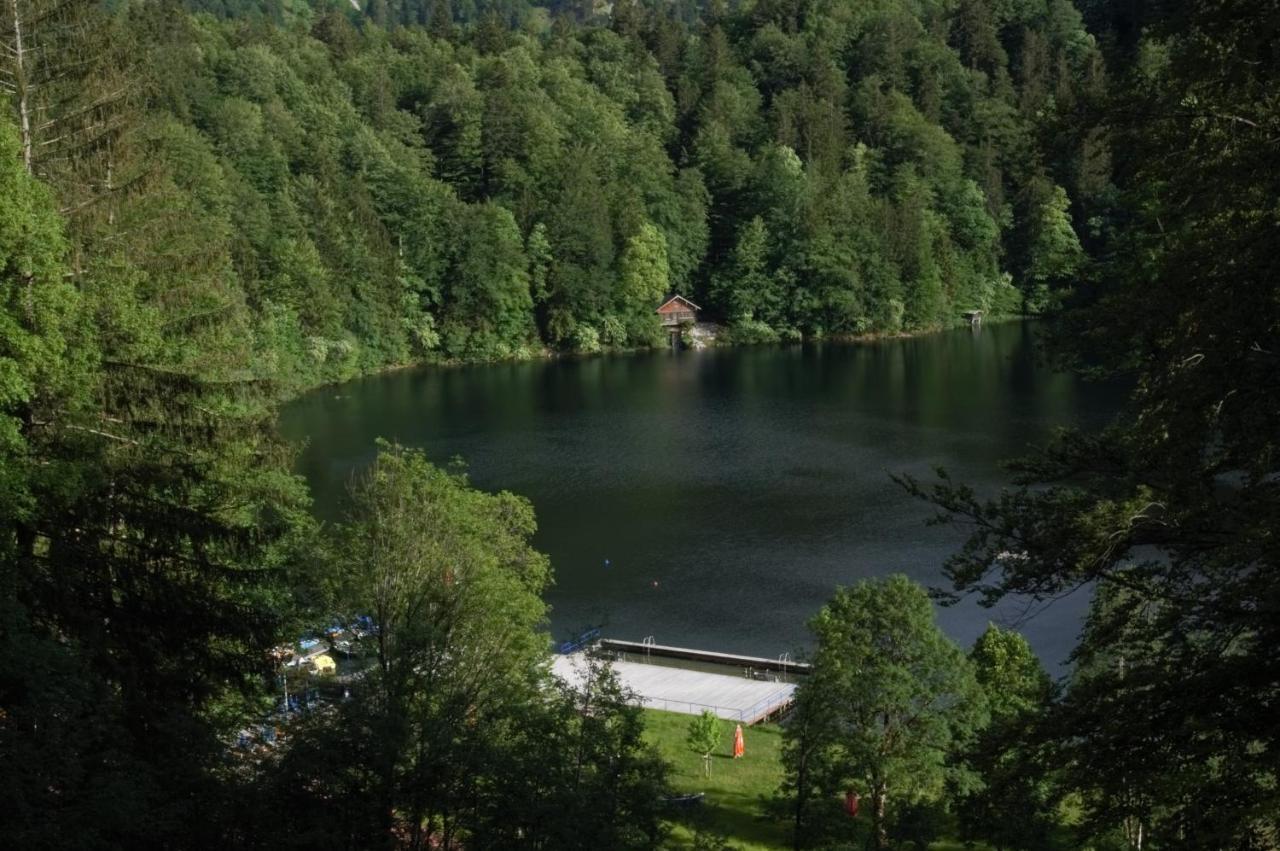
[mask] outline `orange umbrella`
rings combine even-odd
[[[733,755],[735,759],[743,756],[744,752],[744,737],[741,724],[738,724],[735,731],[734,738],[734,742]]]

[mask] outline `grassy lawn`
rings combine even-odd
[[[782,739],[781,728],[775,725],[763,725],[744,728],[745,754],[739,761],[731,758],[733,724],[724,721],[724,737],[713,758],[711,777],[705,776],[701,757],[689,749],[685,739],[692,716],[645,709],[646,734],[672,766],[671,783],[676,792],[683,794],[703,792],[706,796],[702,807],[674,817],[671,847],[688,848],[697,827],[721,835],[735,847],[747,851],[779,851],[792,848],[789,825],[785,820],[768,816],[764,802],[774,795],[782,779],[781,755]],[[944,840],[931,844],[931,851],[981,851],[986,845],[967,846],[955,840]]]
[[[733,725],[724,721],[724,737],[713,758],[711,776],[705,777],[701,756],[690,750],[685,740],[692,716],[653,710],[645,710],[647,735],[672,766],[672,786],[680,793],[706,793],[704,805],[675,823],[672,838],[674,847],[688,847],[697,824],[721,834],[735,846],[746,850],[790,848],[790,832],[784,823],[765,817],[763,802],[775,793],[782,778],[780,758],[782,739],[780,728],[771,724],[744,728],[745,754],[739,761],[731,758]]]

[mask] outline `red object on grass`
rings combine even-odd
[[[859,795],[851,791],[846,792],[844,806],[845,810],[850,817],[857,817],[859,810]]]

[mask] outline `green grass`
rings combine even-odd
[[[705,776],[701,756],[689,749],[685,739],[692,716],[645,709],[646,735],[671,766],[671,785],[678,794],[703,792],[706,796],[702,808],[673,817],[670,847],[690,848],[694,832],[699,828],[723,836],[731,845],[744,851],[780,851],[792,848],[790,826],[784,818],[770,816],[764,803],[775,794],[783,777],[781,762],[782,730],[777,725],[762,725],[744,728],[745,754],[739,761],[731,758],[733,723],[724,722],[724,737],[712,760],[711,777]],[[931,843],[931,851],[981,851],[988,847],[983,844],[967,845],[952,838]],[[857,827],[865,829],[865,818]]]
[[[766,815],[763,803],[777,791],[783,773],[780,760],[782,740],[781,729],[772,724],[744,728],[745,753],[743,759],[731,759],[733,723],[724,722],[724,737],[712,760],[711,777],[705,776],[702,757],[691,751],[685,741],[692,716],[646,709],[646,734],[672,767],[671,782],[677,793],[706,793],[703,807],[673,821],[672,847],[688,847],[697,826],[723,835],[731,844],[746,851],[790,848],[790,833],[787,825]]]

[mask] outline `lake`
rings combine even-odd
[[[549,594],[553,632],[558,639],[588,624],[604,624],[606,636],[771,657],[805,647],[807,621],[836,588],[869,577],[901,572],[925,584],[940,584],[942,562],[963,538],[959,529],[924,525],[932,509],[906,496],[888,477],[892,471],[928,476],[937,464],[986,493],[1005,482],[999,462],[1027,451],[1061,426],[1101,427],[1122,402],[1123,389],[1053,372],[1035,358],[1035,323],[1009,323],[871,343],[733,348],[398,371],[316,391],[285,407],[280,424],[287,439],[306,442],[299,469],[311,483],[319,516],[337,519],[351,474],[370,462],[379,436],[424,449],[437,464],[463,457],[475,486],[518,492],[533,501],[540,527],[534,543],[551,556],[557,582]],[[968,645],[990,621],[1021,628],[1049,667],[1059,672],[1074,642],[1088,601],[1080,594],[1033,613],[1013,600],[993,611],[969,602],[938,610],[939,622],[953,639]]]

